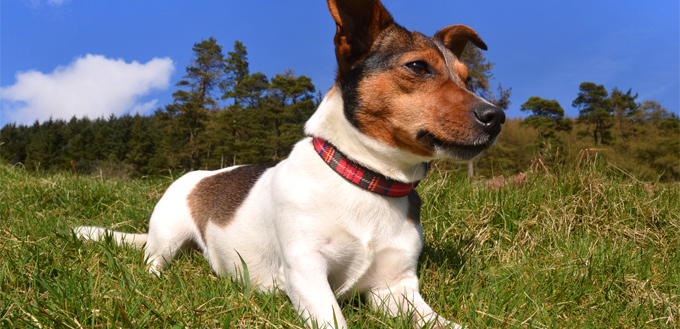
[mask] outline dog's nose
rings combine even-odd
[[[505,121],[505,115],[503,111],[499,108],[493,105],[489,104],[485,104],[477,107],[474,111],[475,116],[477,120],[482,126],[485,132],[491,135],[497,135],[501,130],[501,126]]]

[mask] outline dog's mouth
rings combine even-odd
[[[494,143],[496,138],[492,138],[488,135],[473,142],[468,144],[450,142],[440,139],[430,132],[425,130],[420,130],[417,134],[417,139],[435,153],[436,156],[450,158],[457,160],[471,160],[478,156],[486,149]]]

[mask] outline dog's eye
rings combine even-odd
[[[419,60],[419,61],[410,62],[405,65],[408,69],[415,73],[419,75],[425,75],[429,73],[429,67],[427,63]]]

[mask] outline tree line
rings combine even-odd
[[[0,131],[0,158],[4,162],[41,170],[63,170],[117,177],[156,175],[169,171],[187,171],[199,169],[215,169],[237,164],[254,164],[273,165],[288,155],[294,143],[303,137],[303,126],[320,102],[321,98],[310,78],[287,71],[268,78],[264,73],[250,71],[246,47],[238,40],[226,55],[213,37],[194,44],[192,60],[173,95],[173,102],[157,110],[151,116],[131,115],[105,118],[37,121],[32,125],[7,124]],[[580,86],[572,105],[579,110],[578,118],[567,118],[559,102],[535,96],[523,103],[519,109],[528,114],[526,118],[507,121],[496,145],[474,162],[477,174],[487,177],[522,172],[539,163],[547,170],[551,165],[582,160],[583,155],[599,154],[620,168],[645,179],[680,180],[680,122],[677,116],[653,100],[637,101],[637,94],[615,88],[608,92],[604,86],[585,81]],[[478,48],[468,47],[461,58],[469,67],[468,89],[506,110],[510,104],[511,89],[492,85],[494,63],[489,62]]]
[[[615,87],[609,93],[604,86],[591,82],[582,82],[571,105],[579,110],[578,118],[568,118],[558,101],[532,96],[519,109],[529,115],[523,119],[511,120],[505,124],[496,146],[488,151],[477,163],[478,170],[486,175],[511,174],[531,169],[551,171],[549,167],[568,163],[574,165],[582,164],[585,159],[601,157],[622,171],[638,178],[650,180],[676,181],[680,179],[680,118],[657,102],[652,100],[637,101],[638,95],[629,90],[625,92]]]

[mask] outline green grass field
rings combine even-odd
[[[424,202],[422,221],[426,239],[419,272],[424,299],[444,317],[472,328],[680,328],[680,184],[643,183],[606,164],[589,164],[581,168],[556,170],[552,175],[528,175],[525,181],[493,189],[481,181],[470,182],[453,174],[435,172],[418,187]],[[38,174],[0,164],[0,327],[55,328],[211,328],[215,327],[272,328],[301,327],[294,310],[284,294],[252,293],[231,279],[216,277],[198,252],[183,254],[160,279],[146,275],[142,251],[108,242],[86,244],[74,238],[69,229],[78,225],[96,225],[132,232],[144,232],[153,207],[172,179],[160,178],[123,181],[59,174]],[[358,296],[341,304],[351,326],[359,328],[407,328],[410,324],[370,311]]]

